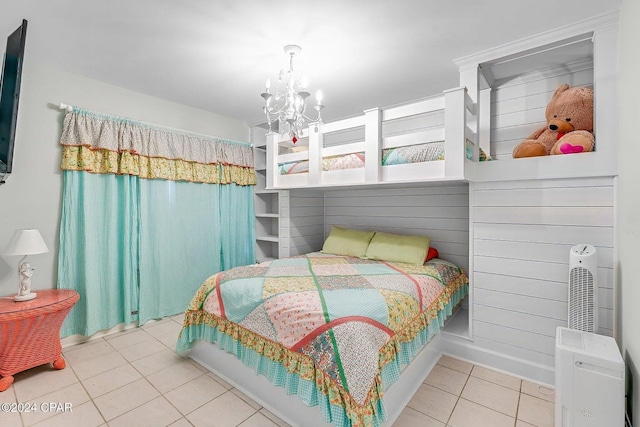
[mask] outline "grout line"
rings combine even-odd
[[[502,385],[476,376],[474,378],[487,382],[491,384],[499,386],[508,390],[514,391],[518,393],[518,403],[516,407],[516,413],[514,417],[510,415],[475,401],[469,400],[470,402],[488,409],[492,411],[509,417],[514,419],[514,426],[517,421],[517,417],[519,405],[521,394],[520,390],[515,390],[511,388]],[[468,383],[468,382],[472,375],[469,374],[462,390],[454,407],[454,410],[462,396],[462,394]],[[452,412],[446,424],[450,421],[453,411]],[[473,365],[472,371],[478,365]],[[522,388],[522,380],[519,387]]]
[[[163,397],[163,399],[167,402],[180,414],[180,418],[176,422],[183,419],[191,425],[193,425],[173,404],[165,395],[166,394],[161,392],[148,380],[147,375],[145,375],[141,372],[129,361],[122,355],[121,350],[125,350],[131,346],[124,347],[121,349],[116,348],[111,344],[110,340],[100,337],[99,340],[94,341],[96,345],[101,339],[104,343],[105,341],[110,349],[107,353],[103,353],[93,356],[94,357],[83,358],[82,361],[95,359],[105,354],[116,353],[125,360],[125,364],[118,366],[118,368],[128,365],[132,368],[142,377],[133,381],[138,381],[144,379],[151,387],[157,391],[159,395],[131,409],[120,414],[113,418],[114,419],[126,414],[142,406],[159,397]],[[83,380],[80,379],[76,371],[71,363],[67,362],[67,369],[70,369],[72,373],[76,380],[73,384],[67,385],[70,386],[79,384],[87,395],[88,399],[87,401],[82,403],[81,405],[90,402],[97,411],[100,416],[102,420],[101,424],[107,424],[108,422],[105,417],[100,408],[96,403],[94,398],[88,391],[84,382],[90,380],[96,376],[104,373],[104,372],[88,377]],[[177,355],[183,359],[188,360],[176,353],[173,349],[169,347],[157,338],[146,331],[142,328],[134,328],[144,332],[149,338],[154,340],[159,343],[163,346],[163,350],[168,349],[172,351]],[[116,334],[117,335],[124,336],[136,331],[126,330],[124,331],[120,331],[112,334],[111,338],[117,338]],[[82,350],[79,348],[75,350],[71,348],[75,346],[70,346],[62,351],[63,358],[65,355],[65,351],[71,353],[77,350]],[[126,384],[116,388],[115,389],[95,397],[98,398],[112,391],[118,390],[131,384],[130,382]],[[15,391],[15,383],[10,386],[15,399],[17,402],[17,395]],[[21,413],[20,417],[21,425],[26,426],[26,420],[24,420]],[[57,414],[50,417],[48,417],[42,420],[41,421],[54,419],[54,417],[63,414]],[[62,389],[60,387],[59,389],[51,391],[52,393]],[[34,397],[34,399],[44,396],[44,395]],[[203,376],[207,374],[201,371],[200,371]],[[147,355],[150,356],[160,352],[158,352]],[[182,325],[176,321],[175,324]],[[210,402],[211,401],[205,402],[205,404]],[[173,318],[168,320],[174,320]],[[155,372],[160,372],[160,370]],[[191,381],[197,378],[192,379]],[[78,343],[77,345],[82,343]],[[152,373],[148,375],[152,375]],[[216,380],[212,378],[212,380]]]
[[[519,412],[520,410],[520,403],[522,395],[522,392],[520,392],[518,398],[518,403],[516,408],[515,423],[517,424]],[[521,387],[522,389],[522,386]]]
[[[72,369],[73,372],[81,386],[89,398],[89,400],[100,416],[106,425],[107,421],[105,416],[102,412],[98,406],[95,402],[93,397],[88,391],[85,386],[83,382],[78,376],[76,372],[73,368],[72,364],[69,364],[68,368]],[[118,351],[116,350],[114,349],[114,351]]]
[[[120,389],[129,385],[133,382],[143,379],[155,390],[159,393],[159,396],[154,397],[150,400],[139,405],[133,408],[128,411],[122,413],[113,418],[111,421],[144,405],[155,399],[160,396],[164,398],[166,402],[168,402],[180,415],[182,419],[184,416],[173,404],[170,400],[165,397],[163,393],[159,390],[157,388],[152,382],[148,380],[147,376],[141,372],[130,362],[120,353],[120,350],[114,348],[117,353],[127,361],[127,364],[131,366],[136,372],[141,375],[141,378],[135,380],[115,389],[101,395],[102,396],[111,392],[112,391]],[[159,340],[150,334],[145,331],[145,332],[149,337],[162,344]],[[94,404],[99,411],[100,411],[97,405]],[[129,347],[123,347],[122,350],[123,350]],[[143,330],[142,327],[138,329]],[[104,415],[100,414],[105,418]],[[152,373],[148,375],[152,375]]]
[[[256,411],[253,413],[248,417],[243,420],[237,424],[236,423],[236,427],[240,426],[242,424],[250,418],[254,416],[255,414],[259,412],[260,411]],[[269,421],[273,422],[270,420],[269,420]]]
[[[475,367],[475,365],[474,364],[471,371],[468,375],[467,373],[467,378],[458,396],[455,404],[449,416],[445,425],[448,425],[459,402],[461,398],[461,396],[471,376],[471,372],[473,371],[473,367]]]
[[[221,394],[212,399],[207,401],[185,414],[184,414],[175,406],[171,400],[164,395],[186,384],[208,374],[199,370],[201,373],[201,375],[190,380],[185,383],[179,385],[163,393],[155,387],[155,385],[148,380],[147,377],[161,371],[172,367],[189,359],[183,357],[177,353],[176,353],[174,349],[169,348],[157,338],[147,332],[148,335],[156,341],[163,345],[164,349],[152,354],[144,357],[154,356],[152,355],[157,354],[166,349],[172,351],[178,356],[183,359],[177,363],[145,375],[141,372],[130,362],[128,362],[136,372],[138,372],[159,394],[180,414],[181,418],[188,422],[190,425],[194,425],[185,417],[190,414],[216,399],[220,397],[230,390],[226,390]],[[214,381],[216,379],[210,378]],[[199,368],[193,366],[197,369]],[[223,388],[225,387],[221,385]]]
[[[460,396],[458,396],[453,408],[445,424],[447,426],[448,426],[450,421],[451,421],[452,416],[460,400]]]
[[[134,382],[144,379],[149,385],[159,393],[159,395],[164,397],[162,393],[147,379],[147,377],[140,372],[121,354],[120,350],[123,350],[129,347],[129,346],[118,349],[113,346],[109,341],[105,339],[105,340],[113,349],[116,352],[126,361],[126,364],[130,365],[133,369],[141,375],[141,378],[135,380],[100,395],[95,397],[98,398],[112,392],[113,391],[121,389],[128,386]],[[109,421],[111,421],[153,400],[159,396],[156,396],[150,400],[141,404],[136,407],[122,413],[118,415]],[[91,400],[98,411],[107,424],[108,423],[105,416],[102,412],[97,404],[93,401],[93,397],[87,392]],[[84,380],[88,380],[94,377],[89,377]],[[151,338],[155,339],[156,338],[148,334]],[[126,334],[122,334],[122,336],[125,336],[132,332]],[[117,368],[120,368],[126,365],[122,365]],[[137,329],[142,330],[142,327]],[[114,336],[113,338],[118,338]],[[181,414],[179,410],[178,413]]]

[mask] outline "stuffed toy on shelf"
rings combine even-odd
[[[545,127],[539,129],[513,149],[513,158],[519,158],[551,155],[581,153],[593,151],[595,143],[593,133],[593,90],[585,87],[571,87],[567,84],[563,84],[556,91],[547,106],[545,115],[547,123]]]

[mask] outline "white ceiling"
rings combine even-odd
[[[376,106],[382,107],[435,94],[459,84],[454,59],[618,9],[622,0],[296,0],[110,0],[0,0],[0,40],[17,28],[23,18],[28,20],[27,59],[49,63],[74,73],[150,95],[250,122],[260,119],[262,100],[259,95],[268,76],[275,82],[279,70],[288,66],[288,59],[281,49],[288,44],[299,44],[303,49],[295,64],[308,78],[310,92],[323,89],[326,121],[355,114]]]

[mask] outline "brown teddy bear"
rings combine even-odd
[[[545,113],[547,125],[535,132],[513,149],[513,157],[517,158],[588,152],[593,151],[594,147],[593,124],[593,89],[581,87],[571,87],[567,84],[563,84],[557,89],[547,107]]]

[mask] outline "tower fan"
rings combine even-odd
[[[570,253],[569,283],[568,290],[568,324],[569,328],[588,332],[597,333],[597,278],[596,274],[597,268],[597,254],[594,246],[586,244],[579,244],[571,248]]]

